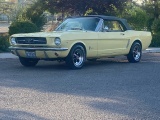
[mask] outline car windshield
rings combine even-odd
[[[95,31],[100,20],[99,18],[81,17],[83,18],[69,18],[67,19],[61,24],[57,27],[56,31],[61,31],[76,30],[80,30],[91,31]]]

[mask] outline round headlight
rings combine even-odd
[[[56,37],[54,41],[56,43],[54,44],[58,46],[61,45],[61,39],[57,37]]]
[[[11,40],[11,44],[15,45],[16,43],[16,39],[15,38],[11,38],[10,42]]]

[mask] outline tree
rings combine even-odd
[[[151,27],[154,34],[159,34],[160,36],[160,19],[155,19],[153,22],[152,26]]]
[[[13,13],[14,14],[16,7],[16,5],[13,1],[9,2],[5,2],[5,0],[0,0],[0,15],[3,14],[5,14],[8,18],[8,23],[9,21],[12,17]]]
[[[117,13],[117,11],[121,11],[125,8],[127,1],[128,0],[115,0],[117,1],[109,0],[105,1],[107,0],[91,0],[86,2],[88,2],[88,6],[91,2],[92,4],[88,7],[93,10],[93,12],[89,14],[99,14],[112,15],[116,15]]]
[[[141,5],[139,5],[136,3],[132,1],[128,2],[127,6],[121,14],[120,15],[120,12],[118,16],[123,18],[127,19],[127,20],[133,29],[138,30],[146,29],[147,25],[148,17],[147,13],[143,8],[142,10]]]
[[[45,23],[45,17],[43,13],[45,12],[46,8],[44,7],[45,1],[43,0],[37,0],[32,6],[27,9],[25,15],[24,13],[25,18],[26,18],[32,22],[40,29],[42,28],[42,27]]]
[[[149,17],[148,21],[148,25],[147,25],[149,30],[152,31],[153,26],[152,28],[153,23],[154,24],[154,20],[156,23],[155,24],[157,24],[157,21],[160,21],[157,19],[160,19],[159,16],[160,18],[160,1],[158,0],[144,0],[143,4],[142,8],[143,6],[143,8],[147,13]]]
[[[65,13],[71,15],[75,15],[73,14],[80,15],[85,15],[86,13],[91,14],[108,14],[108,15],[112,13],[114,16],[115,9],[117,9],[121,11],[121,9],[122,11],[125,5],[126,5],[126,1],[129,1],[127,0],[115,0],[117,1],[111,0],[77,0],[79,1],[75,0],[46,0],[46,8],[48,8],[48,9],[52,14],[52,11],[55,11]],[[87,11],[91,11],[90,13]]]
[[[19,21],[17,22],[25,21],[29,21],[35,24],[39,29],[39,31],[40,31],[45,23],[45,18],[44,14],[43,14],[46,9],[44,6],[44,2],[46,1],[43,0],[32,0],[28,5],[26,2],[25,7],[23,3],[19,5],[19,10],[17,12],[17,17],[16,15],[15,19],[16,17],[15,22]]]
[[[155,19],[159,18],[160,12],[160,1],[158,0],[145,0],[143,4],[144,4],[144,7],[147,12],[155,18],[157,18]]]

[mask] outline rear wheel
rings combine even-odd
[[[84,48],[80,45],[77,45],[73,46],[73,47],[70,52],[66,59],[66,64],[72,69],[78,69],[82,68],[86,59],[86,54]]]
[[[142,52],[142,48],[140,44],[141,43],[136,42],[134,43],[133,44],[128,55],[127,56],[128,61],[132,63],[136,63],[140,61],[141,60]]]
[[[35,66],[38,62],[39,60],[38,59],[34,59],[28,58],[19,57],[20,62],[23,66],[27,67],[31,67]]]

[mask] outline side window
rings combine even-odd
[[[108,20],[104,21],[104,31],[113,32],[120,32],[124,31],[124,29],[122,25],[119,21],[115,21]],[[107,29],[108,29],[108,30],[107,31]]]

